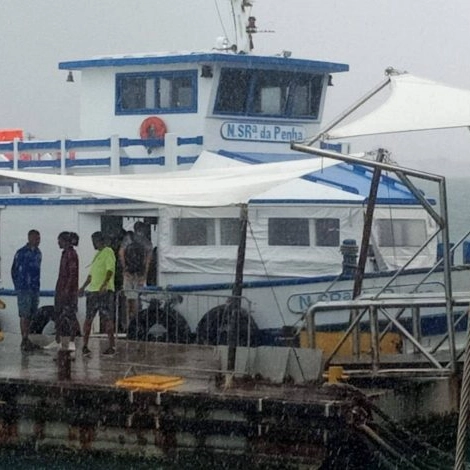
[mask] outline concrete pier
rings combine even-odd
[[[242,456],[254,464],[270,464],[277,468],[318,468],[322,465],[341,464],[341,449],[346,453],[350,447],[366,449],[365,441],[368,437],[360,431],[374,420],[373,406],[383,406],[392,417],[401,405],[409,415],[411,403],[405,395],[396,394],[393,389],[371,382],[360,389],[341,384],[326,385],[311,383],[300,385],[286,380],[283,384],[238,377],[233,378],[230,387],[226,387],[225,374],[221,373],[221,357],[213,346],[148,343],[119,340],[115,356],[108,357],[101,354],[107,347],[107,339],[91,338],[90,343],[91,357],[81,355],[81,339],[77,339],[77,351],[67,374],[58,374],[57,351],[41,349],[30,353],[21,353],[19,336],[6,334],[0,345],[0,447],[16,447],[27,443],[36,449],[65,448],[81,452],[103,451],[173,461],[183,455],[196,455],[200,454]],[[147,390],[117,387],[116,380],[139,374],[180,377],[180,384],[165,390]],[[31,337],[38,344],[44,345],[54,338]]]
[[[230,388],[225,388],[220,372],[220,359],[213,346],[179,345],[118,341],[116,354],[111,358],[100,354],[107,346],[107,339],[92,338],[89,345],[93,355],[85,358],[81,353],[81,340],[77,339],[77,350],[70,366],[70,377],[58,375],[59,361],[54,361],[57,351],[43,349],[30,353],[21,353],[19,336],[6,334],[0,348],[0,446],[15,446],[33,442],[36,449],[62,447],[79,451],[107,451],[133,455],[173,459],[183,454],[200,452],[243,456],[257,462],[285,462],[317,468],[328,458],[331,445],[351,439],[350,423],[357,408],[366,406],[355,395],[317,385],[272,384],[234,378]],[[180,376],[183,383],[166,391],[117,388],[115,381],[134,374],[154,374]],[[33,342],[44,344],[54,338],[32,337]]]

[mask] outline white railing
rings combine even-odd
[[[392,294],[376,298],[361,297],[352,301],[324,302],[318,302],[309,307],[306,314],[308,347],[316,348],[316,335],[315,316],[323,312],[329,312],[348,311],[353,312],[352,319],[343,335],[325,362],[325,369],[334,360],[338,352],[349,336],[352,336],[352,347],[351,356],[357,361],[360,355],[360,348],[359,323],[368,316],[370,329],[371,345],[369,358],[372,371],[377,373],[381,367],[380,341],[392,325],[413,347],[413,354],[421,356],[436,370],[455,370],[455,365],[453,361],[458,360],[454,338],[455,327],[463,318],[455,318],[451,312],[446,311],[446,315],[449,316],[447,323],[452,330],[444,334],[439,342],[430,350],[422,345],[421,322],[422,309],[438,308],[446,310],[448,300],[443,294],[426,292],[417,294]],[[470,296],[466,293],[461,294],[455,294],[451,301],[451,305],[455,307],[464,307],[466,312],[470,304]],[[412,321],[412,331],[408,331],[398,319],[407,308],[410,312]],[[442,358],[436,355],[439,349],[446,341],[448,345],[448,356],[445,365],[442,365]],[[379,320],[379,313],[387,322],[386,327],[380,331]],[[400,363],[406,363],[406,357],[396,363],[398,369]],[[414,357],[413,361],[417,362]]]
[[[117,135],[102,139],[86,139],[74,140],[66,139],[50,141],[22,141],[17,138],[11,142],[0,142],[0,168],[17,170],[50,171],[66,175],[69,171],[76,172],[85,169],[101,170],[111,174],[119,174],[139,165],[147,167],[152,166],[173,170],[180,166],[194,163],[202,148],[203,142],[203,136],[187,137],[180,137],[175,134],[167,133],[163,139],[135,139],[123,138]]]

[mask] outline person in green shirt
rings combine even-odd
[[[84,324],[84,340],[82,352],[83,356],[89,356],[91,352],[88,347],[88,343],[93,319],[98,311],[104,322],[105,330],[109,340],[109,347],[102,353],[105,355],[114,355],[115,351],[114,325],[115,307],[114,301],[116,260],[114,252],[110,247],[106,246],[104,235],[100,232],[94,232],[91,237],[94,248],[97,250],[92,262],[89,273],[83,285],[79,290],[79,295],[83,296],[86,289],[86,316]]]

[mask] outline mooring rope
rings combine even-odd
[[[376,414],[377,414],[384,424],[381,428],[385,428],[385,424],[391,430],[387,432],[394,432],[400,435],[401,440],[407,439],[413,447],[418,449],[421,453],[424,452],[437,458],[439,458],[439,462],[442,463],[438,468],[444,468],[448,469],[452,466],[453,458],[452,454],[443,451],[433,446],[424,440],[417,437],[397,422],[392,419],[377,406],[373,403],[370,403],[371,410]]]
[[[372,444],[379,454],[373,454],[388,466],[392,463],[392,468],[417,468],[423,470],[449,470],[453,468],[453,455],[445,452],[433,446],[418,436],[413,434],[385,413],[364,394],[362,390],[350,384],[342,384],[339,388],[343,391],[343,395],[355,400],[356,405],[365,410],[369,410],[368,417],[365,421],[361,420],[353,422],[354,426],[362,440],[369,448]],[[378,415],[379,421],[370,420],[373,414]]]
[[[355,427],[362,432],[370,439],[376,444],[378,445],[389,454],[401,465],[407,465],[401,468],[408,468],[411,470],[420,470],[420,468],[402,454],[401,454],[391,446],[376,433],[367,425],[363,423]]]
[[[470,317],[470,309],[469,309],[467,321],[467,335],[464,360],[461,391],[460,394],[460,406],[458,424],[457,433],[456,452],[454,470],[465,470],[465,458],[467,434],[467,427],[469,406],[470,380]]]

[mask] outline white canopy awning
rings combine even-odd
[[[316,157],[301,160],[222,168],[196,170],[186,170],[153,174],[80,176],[44,174],[24,171],[0,170],[0,176],[63,187],[93,194],[97,194],[159,204],[194,207],[213,207],[233,205],[244,203],[269,189],[293,179],[323,168],[338,164],[337,160]]]
[[[378,134],[470,126],[470,91],[449,86],[406,73],[404,74],[390,76],[391,95],[386,102],[370,113],[348,124],[328,131],[326,138],[331,139]]]

